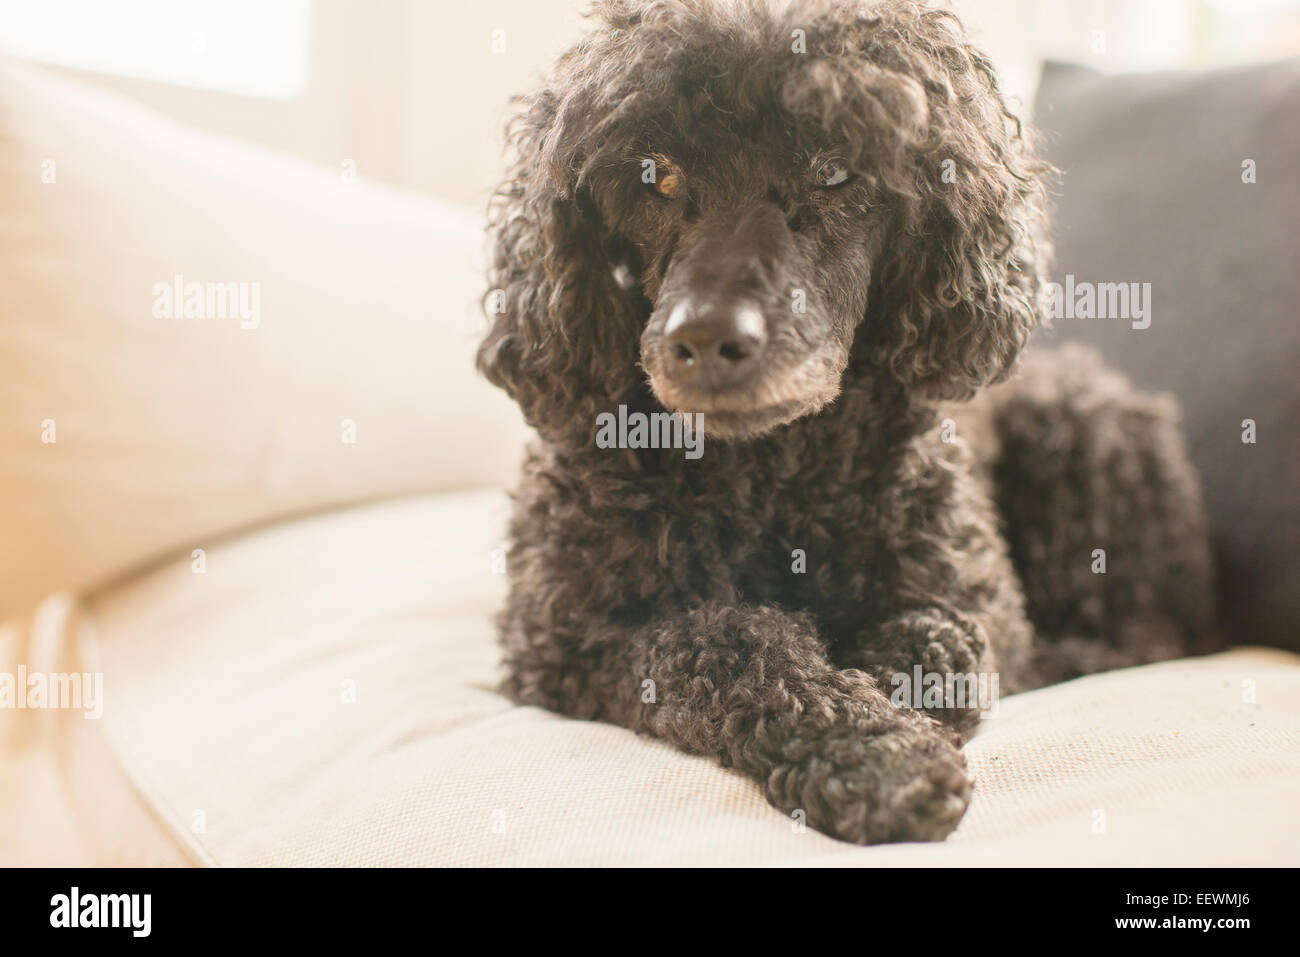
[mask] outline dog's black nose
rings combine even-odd
[[[675,380],[708,389],[724,388],[736,384],[755,368],[766,339],[765,322],[761,313],[751,305],[730,305],[698,310],[687,303],[680,303],[672,310],[665,325],[666,359],[667,371]]]

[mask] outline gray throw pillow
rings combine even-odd
[[[1082,67],[1047,64],[1036,100],[1035,115],[1045,156],[1062,171],[1054,199],[1055,263],[1052,278],[1078,305],[1097,292],[1092,318],[1062,317],[1040,343],[1076,338],[1091,344],[1143,388],[1171,391],[1181,399],[1190,453],[1201,474],[1220,570],[1220,615],[1233,641],[1300,647],[1300,238],[1300,59],[1218,71],[1107,76]]]

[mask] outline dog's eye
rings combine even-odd
[[[664,198],[674,198],[683,194],[685,190],[685,177],[679,170],[661,157],[643,164],[643,179],[651,190]]]
[[[831,159],[822,164],[816,171],[814,175],[814,182],[820,188],[831,188],[842,184],[848,181],[850,177],[850,172],[846,163],[838,159]]]

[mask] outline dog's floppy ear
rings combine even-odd
[[[511,123],[508,136],[515,154],[511,170],[495,198],[490,219],[493,247],[485,309],[491,326],[477,353],[480,372],[516,399],[530,425],[551,441],[589,440],[597,415],[637,387],[639,327],[630,294],[617,282],[603,227],[577,186],[582,136],[576,130],[586,122],[580,91],[573,91],[566,100],[546,91],[527,100]]]
[[[875,364],[886,366],[915,393],[942,399],[967,399],[981,386],[1005,378],[1037,323],[1047,250],[1044,237],[1042,176],[1050,168],[1031,157],[1020,122],[1007,110],[990,66],[964,39],[946,12],[925,10],[897,23],[883,23],[886,35],[868,57],[925,95],[924,130],[887,158],[882,183],[898,215],[872,281],[871,304],[859,337]],[[880,84],[880,68],[869,74]]]

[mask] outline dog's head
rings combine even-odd
[[[710,437],[739,440],[819,410],[838,395],[845,375],[888,377],[920,397],[960,399],[1005,375],[1034,327],[1039,288],[1041,175],[983,57],[966,42],[951,15],[908,0],[873,3],[807,3],[774,13],[762,4],[699,0],[608,0],[597,8],[603,24],[562,58],[546,88],[524,100],[511,126],[515,163],[494,207],[495,255],[487,303],[493,326],[479,352],[480,368],[519,401],[531,423],[551,439],[591,437],[596,415],[645,388],[668,410],[702,413]]]

